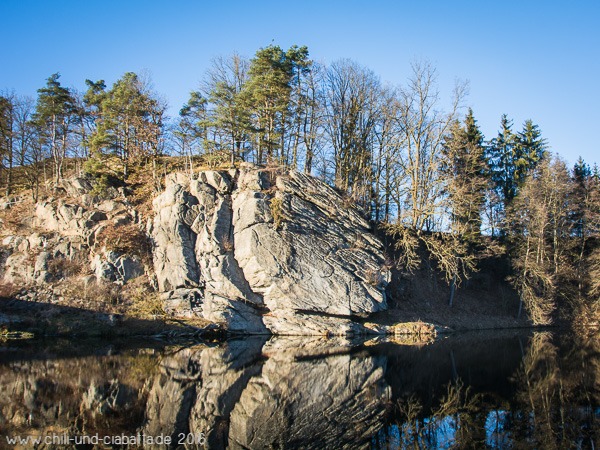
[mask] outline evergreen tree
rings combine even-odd
[[[134,73],[129,72],[117,81],[109,91],[104,91],[103,82],[93,83],[88,83],[89,88],[86,97],[89,104],[97,108],[97,124],[96,129],[91,138],[92,150],[97,157],[105,153],[112,153],[119,157],[123,166],[123,176],[127,179],[129,163],[132,158],[154,156],[160,153],[164,130],[163,117],[166,107],[151,93],[147,84]]]
[[[502,216],[510,205],[528,176],[544,158],[546,151],[546,141],[542,137],[538,126],[533,124],[531,120],[526,121],[522,131],[516,134],[512,130],[512,122],[505,113],[501,119],[501,129],[496,138],[492,139],[487,149],[486,159],[490,170],[490,176],[496,196],[489,196],[499,199],[500,204],[490,205],[490,210],[496,210],[497,215]]]
[[[517,191],[517,185],[515,177],[515,165],[517,138],[512,129],[512,122],[505,113],[501,119],[501,129],[496,138],[492,139],[487,150],[487,160],[490,171],[491,178],[497,191],[505,206],[509,204],[516,195]]]
[[[523,129],[517,135],[514,164],[515,164],[515,175],[517,190],[523,184],[526,178],[537,165],[544,157],[546,152],[547,146],[546,140],[541,137],[541,132],[538,125],[533,124],[532,120],[529,119],[524,122]]]
[[[584,238],[587,233],[587,216],[592,184],[592,171],[588,164],[580,156],[573,168],[572,175],[572,180],[574,185],[573,206],[573,230],[577,237]]]
[[[292,66],[285,52],[278,46],[271,45],[258,51],[251,62],[249,70],[249,79],[245,86],[245,96],[252,111],[255,124],[255,143],[257,150],[257,162],[260,164],[264,162],[282,161],[282,153],[283,147],[282,143],[285,139],[285,126],[288,119],[291,89],[290,81],[293,75]]]
[[[54,182],[56,186],[62,178],[63,162],[67,155],[68,147],[68,139],[73,125],[77,119],[75,103],[70,91],[59,83],[60,74],[56,73],[48,77],[46,86],[38,90],[38,98],[34,120],[40,129],[44,143],[49,149],[53,160],[54,172]]]
[[[191,91],[190,98],[187,103],[183,106],[179,112],[180,119],[174,132],[176,138],[183,156],[187,158],[190,174],[193,169],[192,159],[194,154],[199,152],[200,147],[207,139],[206,133],[207,125],[207,113],[206,109],[207,101],[199,91]]]
[[[299,47],[294,44],[286,53],[286,58],[290,65],[291,73],[290,86],[291,90],[290,95],[290,112],[287,126],[289,130],[286,134],[288,138],[284,143],[285,161],[295,167],[298,165],[299,149],[303,133],[304,126],[310,121],[310,116],[315,105],[310,103],[314,101],[310,87],[310,80],[309,76],[311,72],[313,63],[308,57],[309,53],[306,46]]]

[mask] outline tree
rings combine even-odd
[[[546,151],[546,141],[542,137],[538,126],[533,124],[531,120],[526,121],[521,132],[514,134],[512,130],[512,122],[505,113],[501,119],[501,129],[496,138],[492,139],[487,150],[487,161],[490,168],[491,178],[496,192],[502,203],[501,207],[504,212],[515,197],[527,177],[543,159]]]
[[[285,129],[289,111],[291,89],[290,82],[293,74],[291,65],[284,51],[278,46],[271,45],[257,51],[256,55],[251,61],[249,69],[249,79],[244,87],[244,96],[252,112],[255,134],[254,142],[257,150],[257,161],[260,165],[264,162],[270,163],[278,160],[283,163],[283,143],[285,139]]]
[[[154,157],[161,153],[164,140],[164,126],[163,119],[167,107],[151,90],[149,81],[141,79],[137,74],[129,72],[124,74],[122,78],[116,81],[110,91],[104,91],[104,85],[102,81],[96,83],[88,82],[88,90],[85,97],[89,105],[96,109],[96,128],[91,137],[91,148],[98,156],[108,152],[118,156],[123,166],[123,178],[127,178],[130,159],[141,157]]]
[[[68,139],[77,118],[75,111],[75,103],[70,91],[59,83],[60,74],[56,73],[48,77],[46,86],[38,90],[38,97],[34,119],[41,131],[41,135],[44,141],[44,145],[48,147],[53,161],[54,175],[54,181],[55,187],[59,183],[63,176],[62,172],[63,168],[63,164],[68,152]]]
[[[7,196],[11,194],[12,186],[12,170],[14,161],[13,152],[14,147],[15,107],[15,95],[0,95],[0,169],[4,169],[6,173],[6,187],[5,191]]]
[[[306,46],[299,47],[295,45],[286,51],[285,57],[290,67],[291,74],[290,83],[290,103],[287,127],[288,131],[283,134],[288,138],[283,142],[284,150],[284,160],[293,167],[298,167],[300,144],[307,139],[313,139],[308,128],[314,123],[316,104],[316,92],[314,84],[314,79],[311,75],[313,63],[309,58],[309,52]]]
[[[190,98],[187,103],[183,106],[179,112],[180,119],[174,132],[174,136],[177,141],[181,154],[187,158],[190,174],[193,172],[193,164],[192,159],[195,153],[199,154],[202,143],[206,141],[207,116],[206,107],[207,101],[199,91],[191,91]]]
[[[301,93],[299,97],[299,107],[301,114],[299,118],[300,134],[300,139],[305,151],[304,164],[304,171],[307,175],[312,173],[314,157],[320,149],[323,141],[324,111],[324,102],[322,86],[325,71],[323,67],[313,62],[310,70],[303,79],[303,83],[301,83]]]
[[[439,217],[443,187],[443,180],[440,176],[440,169],[443,139],[456,119],[460,105],[466,93],[466,85],[456,85],[450,113],[443,113],[437,109],[439,94],[436,84],[436,71],[427,63],[415,63],[413,67],[413,74],[409,81],[408,86],[400,90],[400,113],[398,118],[403,146],[399,161],[400,168],[405,175],[401,189],[405,200],[399,220],[415,230],[432,229],[434,225],[434,220]]]
[[[457,120],[451,127],[449,133],[444,139],[442,152],[443,156],[441,171],[445,179],[446,189],[451,216],[452,230],[467,242],[474,244],[478,242],[481,234],[481,216],[485,199],[485,190],[487,186],[486,174],[487,170],[484,155],[483,136],[477,125],[472,111],[470,108],[463,128]]]
[[[327,73],[325,92],[327,109],[326,118],[326,127],[327,135],[333,148],[335,169],[334,182],[336,186],[364,205],[370,205],[372,196],[373,170],[372,164],[373,160],[374,130],[379,116],[379,104],[378,99],[380,88],[380,81],[373,72],[349,60],[342,60],[332,64]]]
[[[377,223],[381,220],[386,222],[390,221],[395,201],[397,213],[400,200],[393,195],[398,186],[398,181],[403,177],[398,172],[398,161],[402,146],[402,141],[400,135],[400,130],[397,123],[400,107],[397,96],[397,89],[387,86],[381,89],[380,98],[380,114],[374,130],[376,150],[374,160],[375,195],[374,204],[374,219]]]
[[[507,223],[510,241],[514,274],[512,281],[521,296],[521,301],[527,308],[531,318],[535,324],[549,324],[556,306],[557,282],[563,274],[562,272],[570,266],[567,261],[570,237],[572,233],[572,223],[569,219],[571,186],[568,170],[563,160],[556,158],[543,160],[528,177],[507,211]]]
[[[26,97],[17,97],[15,104],[15,126],[14,130],[16,164],[20,167],[25,179],[26,185],[31,191],[32,198],[34,202],[38,200],[40,180],[43,167],[43,162],[44,156],[42,147],[43,141],[40,134],[40,131],[33,119],[35,112],[35,102],[32,98]]]
[[[207,112],[208,125],[215,130],[211,141],[207,136],[205,144],[209,152],[215,149],[229,149],[232,166],[236,157],[244,157],[245,153],[251,149],[250,140],[250,134],[252,130],[251,117],[251,109],[249,104],[248,93],[245,87],[248,80],[249,62],[236,53],[229,57],[225,58],[220,57],[213,60],[211,68],[207,72],[203,85],[203,89],[211,107]]]

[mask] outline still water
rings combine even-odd
[[[90,448],[100,440],[96,448],[176,448],[223,448],[257,449],[270,448],[600,448],[600,340],[596,337],[584,339],[569,335],[546,332],[493,332],[455,334],[425,346],[400,345],[392,342],[313,338],[252,338],[231,340],[224,343],[181,346],[153,342],[63,341],[11,341],[0,344],[0,448],[14,448],[14,439],[42,438],[39,448]],[[36,446],[31,439],[21,447]]]

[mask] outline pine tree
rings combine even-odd
[[[66,158],[68,149],[68,138],[72,130],[72,127],[77,118],[75,103],[70,91],[59,83],[60,74],[56,73],[48,77],[46,86],[38,90],[38,98],[34,120],[40,129],[46,146],[49,147],[53,161],[54,171],[54,184],[57,185],[62,178],[62,172],[64,160]]]
[[[286,55],[279,46],[271,45],[258,51],[252,60],[249,70],[249,79],[245,86],[245,96],[252,111],[255,123],[254,127],[256,131],[255,143],[257,148],[257,159],[259,164],[264,162],[265,158],[267,163],[277,160],[282,161],[282,156],[285,126],[288,119],[291,89],[292,67]]]
[[[109,91],[104,91],[103,82],[88,84],[89,88],[86,97],[89,104],[97,107],[97,127],[91,138],[92,150],[97,156],[107,153],[115,154],[121,161],[123,168],[123,177],[127,179],[130,160],[139,157],[154,157],[160,153],[164,130],[163,117],[166,107],[150,91],[147,83],[140,79],[137,74],[130,72],[124,74],[122,78],[117,81]]]
[[[206,134],[207,124],[207,101],[199,91],[191,91],[190,98],[187,103],[183,106],[179,112],[180,118],[177,125],[177,129],[173,133],[179,144],[182,155],[187,158],[190,174],[193,170],[192,158],[194,154],[199,152],[201,145],[206,142],[207,138]]]

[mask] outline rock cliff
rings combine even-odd
[[[153,201],[155,217],[147,227],[154,243],[154,268],[158,285],[169,310],[199,315],[216,322],[225,322],[232,331],[284,334],[344,334],[362,332],[364,328],[354,319],[387,309],[384,290],[389,274],[384,268],[383,246],[370,231],[368,222],[332,188],[316,179],[297,172],[281,173],[251,168],[238,170],[201,172],[191,180],[185,174],[176,174],[168,178],[166,190]]]
[[[2,282],[21,287],[66,284],[76,293],[96,282],[125,286],[130,280],[143,275],[152,281],[168,313],[177,316],[199,317],[225,325],[230,331],[263,334],[348,334],[365,332],[360,319],[386,309],[385,288],[389,278],[384,259],[382,243],[370,232],[370,225],[345,198],[325,183],[301,173],[260,169],[249,165],[234,170],[205,171],[194,174],[174,173],[167,176],[164,190],[153,200],[151,218],[142,226],[140,213],[128,202],[126,192],[111,192],[110,199],[100,200],[92,196],[92,185],[84,177],[65,180],[62,194],[31,206],[28,213],[22,213],[16,232],[3,232],[0,248],[0,275]],[[149,249],[146,254],[135,249],[144,246]],[[59,291],[50,301],[56,301],[62,295]]]

